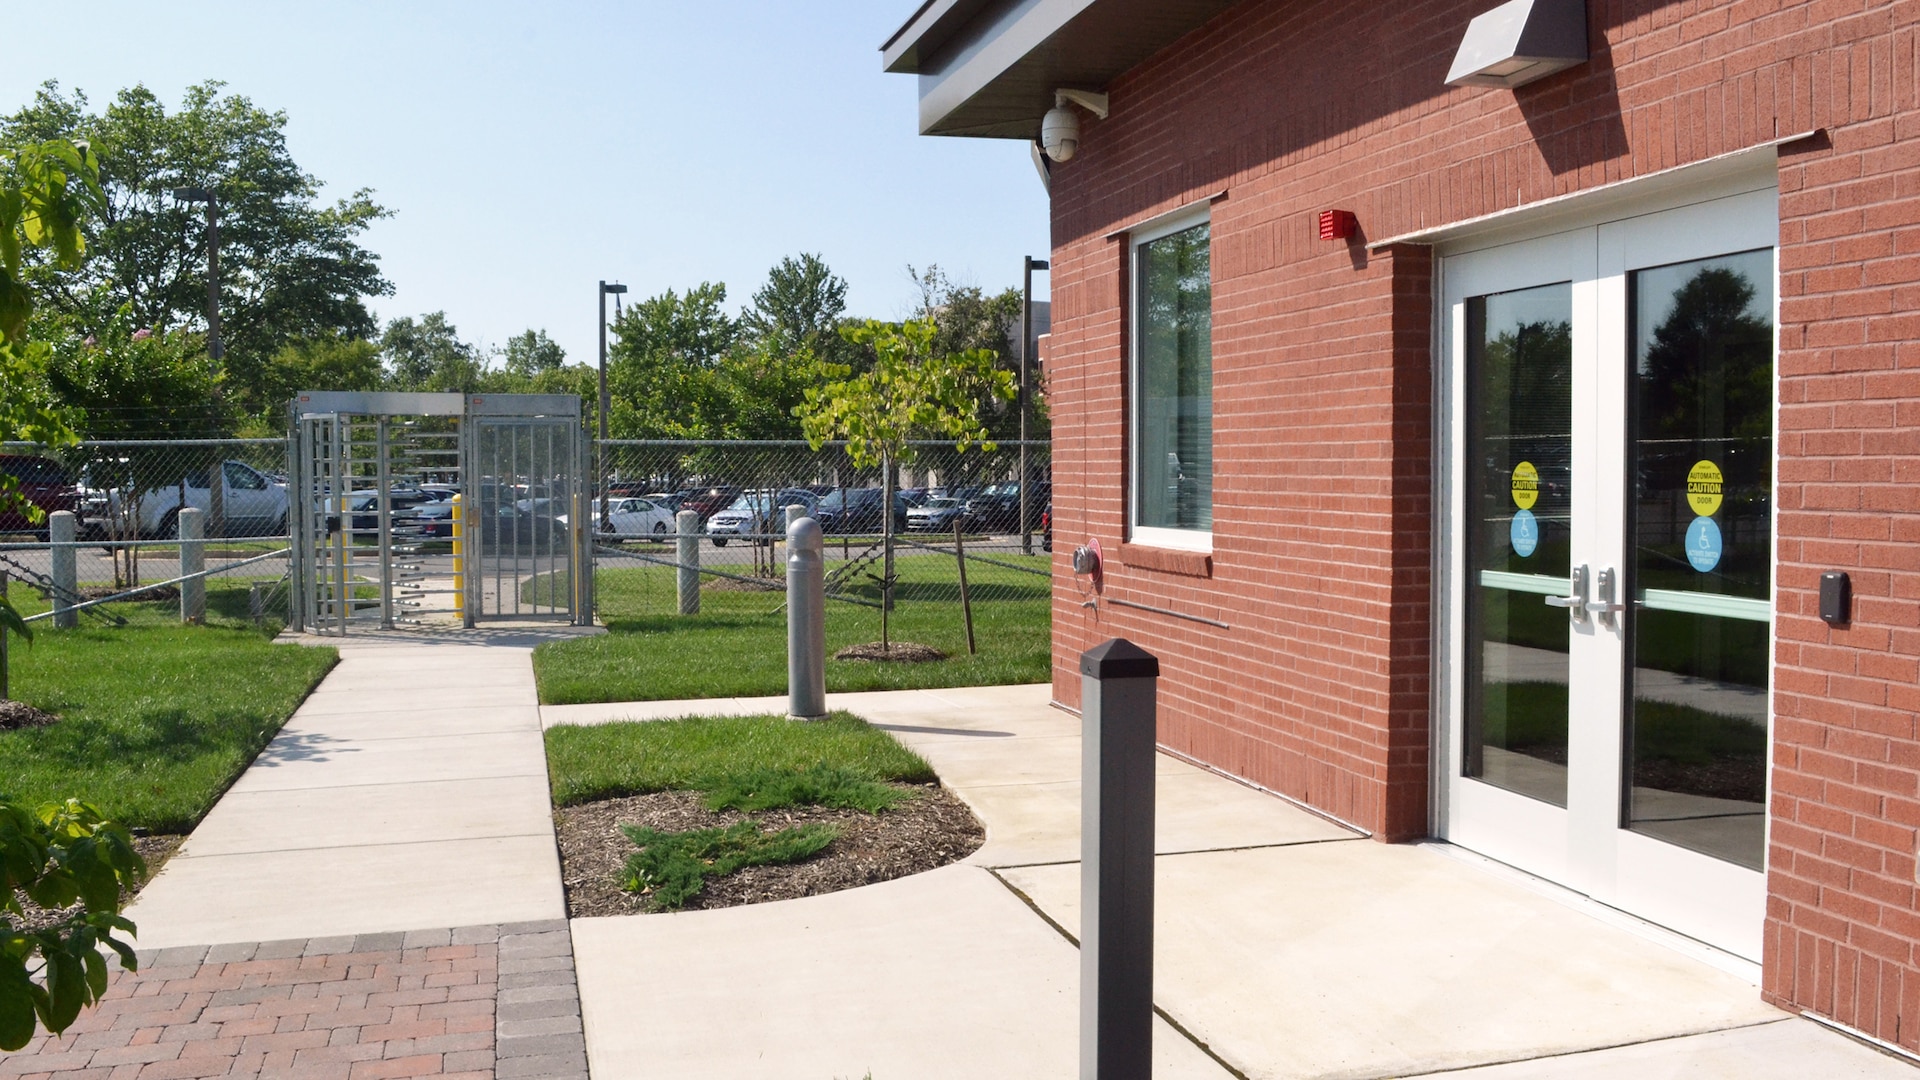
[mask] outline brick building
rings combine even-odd
[[[1920,2],[1763,0],[1436,0],[1386,5],[1304,0],[928,0],[882,49],[888,70],[918,74],[923,133],[1032,140],[1052,202],[1052,330],[1045,368],[1055,436],[1055,692],[1077,705],[1076,656],[1098,640],[1125,635],[1162,657],[1162,745],[1393,841],[1435,835],[1760,964],[1764,995],[1909,1048],[1920,1047],[1916,837],[1920,814]],[[1073,574],[1066,552],[1090,540],[1104,553],[1100,580]]]

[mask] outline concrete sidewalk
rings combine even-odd
[[[1164,755],[1159,759],[1155,1075],[1170,1077],[1546,1077],[1911,1078],[1909,1065],[1761,1003],[1752,967],[1441,844],[1384,846],[1278,799]],[[987,824],[988,842],[961,865],[846,892],[735,909],[572,922],[591,1066],[595,1077],[892,1077],[1075,1076],[1077,1047],[1079,720],[1049,706],[1046,686],[829,695],[829,705],[865,716],[920,752]],[[544,724],[783,711],[784,698],[542,708]]]

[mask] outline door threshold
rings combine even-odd
[[[1763,970],[1760,964],[1603,903],[1571,889],[1508,864],[1440,839],[1419,840],[1416,845],[1482,869],[1496,876],[1615,927],[1685,955],[1759,987]]]

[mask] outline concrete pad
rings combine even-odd
[[[370,842],[398,844],[514,836],[549,836],[550,796],[546,776],[463,779],[381,785],[235,791],[222,800],[223,813],[209,816],[185,843],[178,857],[196,857],[366,845]]]
[[[1077,1076],[1078,952],[983,869],[951,866],[902,879],[821,896],[713,911],[574,920],[572,930],[591,1070],[596,1080],[699,1078],[915,1077],[919,1080]],[[1231,1075],[1158,1018],[1154,1019],[1154,1076],[1222,1080]]]
[[[1750,983],[1462,862],[1423,848],[1352,842],[1170,856],[1156,860],[1156,1002],[1215,1052],[1249,1077],[1374,1077],[1423,1073],[1625,1044],[1778,1019]],[[1068,864],[1001,871],[1004,877],[1072,933],[1079,925],[1079,867]]]
[[[384,932],[433,927],[539,920],[565,917],[556,847],[549,835],[305,849],[237,855],[174,858],[148,885],[125,914],[140,928],[136,942],[141,949]]]
[[[1913,1080],[1914,1065],[1873,1049],[1809,1021],[1793,1019],[1759,1025],[1564,1056],[1442,1073],[1435,1076],[1468,1080],[1808,1080]]]
[[[622,702],[540,706],[541,723],[544,728],[565,724],[585,725],[618,722],[676,719],[692,716],[741,716],[771,714],[785,715],[788,700],[784,696],[777,698],[725,698],[648,702]]]
[[[347,739],[316,731],[278,736],[230,790],[236,792],[301,788],[414,783],[438,780],[515,776],[545,776],[544,748],[539,734],[532,730],[529,716],[528,730],[427,738]]]

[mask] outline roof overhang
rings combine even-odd
[[[1038,137],[1041,118],[1054,104],[1053,91],[1063,88],[1098,90],[1230,6],[1233,0],[927,0],[881,48],[885,71],[918,75],[920,133],[1031,140]]]

